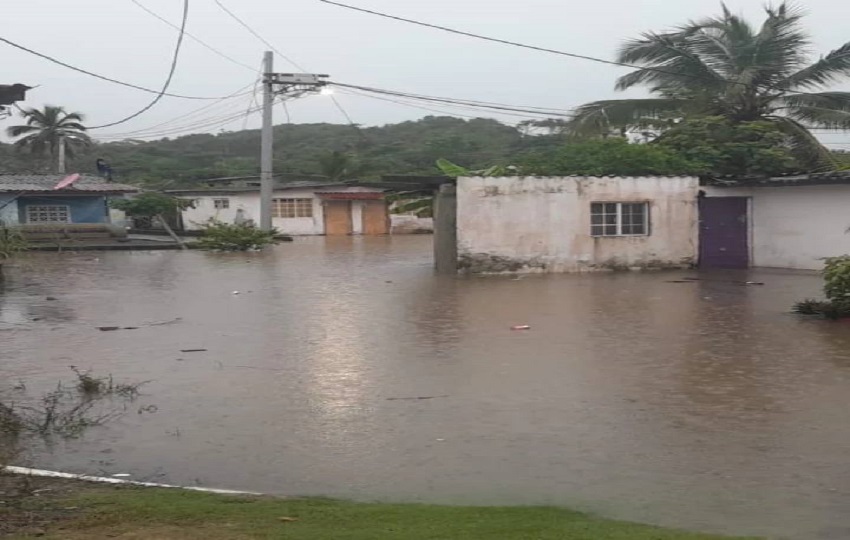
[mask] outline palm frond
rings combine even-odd
[[[802,30],[800,23],[804,13],[799,9],[783,3],[777,8],[766,7],[768,16],[754,40],[751,66],[757,70],[758,74],[754,79],[754,84],[761,85],[771,85],[779,82],[803,65],[807,48],[810,43],[809,35]]]
[[[709,86],[714,87],[721,87],[725,84],[722,76],[705,63],[700,57],[691,50],[687,36],[680,33],[668,33],[664,34],[644,33],[641,39],[629,41],[622,46],[618,55],[618,61],[624,63],[646,65],[648,69],[640,69],[618,79],[615,89],[624,90],[639,84],[649,84],[668,89],[696,88]]]
[[[6,129],[6,132],[9,137],[18,137],[32,132],[39,131],[39,129],[33,126],[27,125],[18,125],[16,126],[11,126]]]
[[[668,116],[672,118],[680,114],[687,108],[688,104],[686,100],[671,98],[652,98],[646,99],[611,100],[599,101],[586,104],[579,107],[573,111],[573,116],[567,124],[566,131],[571,134],[581,136],[604,135],[609,133],[611,129],[644,126],[652,120],[658,120]]]
[[[850,130],[850,111],[845,111],[833,109],[814,107],[798,107],[788,113],[789,117],[793,118],[809,126],[815,126],[828,129]]]
[[[775,125],[786,137],[793,153],[799,160],[812,166],[816,166],[820,169],[836,169],[838,165],[833,155],[809,130],[805,125],[790,117],[771,116],[764,119]]]
[[[789,90],[821,87],[832,82],[839,80],[843,77],[850,76],[850,41],[838,49],[832,51],[815,63],[792,74],[778,84],[781,88]]]

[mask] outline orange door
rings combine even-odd
[[[335,236],[348,235],[352,234],[352,218],[351,205],[349,201],[337,201],[329,200],[324,203],[324,212],[325,234],[329,236]]]
[[[389,217],[387,203],[382,200],[371,201],[365,201],[362,214],[362,233],[365,235],[384,235],[389,233]]]

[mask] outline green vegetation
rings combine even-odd
[[[836,319],[850,317],[850,256],[846,255],[827,259],[823,273],[825,282],[824,291],[827,301],[822,301],[807,299],[795,304],[794,311],[801,314],[814,315],[821,315],[830,319]]]
[[[146,192],[132,198],[124,199],[114,199],[110,201],[110,206],[116,209],[124,211],[129,217],[148,218],[171,214],[177,210],[188,207],[192,201],[181,199],[164,194],[155,192]]]
[[[528,149],[561,144],[562,136],[541,137],[525,136],[517,129],[490,119],[463,119],[431,116],[420,120],[382,126],[356,129],[349,125],[321,124],[296,124],[275,127],[275,171],[281,174],[302,175],[324,175],[333,179],[376,179],[385,174],[436,174],[435,161],[441,156],[476,170],[492,166]],[[255,175],[259,173],[258,149],[261,141],[258,129],[217,134],[200,134],[148,142],[127,141],[98,144],[78,155],[69,163],[69,171],[93,171],[96,158],[103,158],[113,167],[116,180],[156,188],[175,188],[193,186],[197,180],[217,177]],[[0,144],[0,159],[19,170],[32,170],[32,165]]]
[[[603,174],[675,174],[710,172],[718,174],[770,174],[811,169],[805,161],[797,160],[783,132],[759,122],[725,126],[723,117],[709,116],[678,122],[655,142],[625,145],[620,140],[609,148],[573,138],[561,130],[561,123],[543,123],[546,133],[531,135],[527,129],[504,125],[492,119],[465,120],[446,117],[428,117],[418,121],[357,130],[347,125],[319,124],[290,124],[277,133],[275,170],[286,175],[321,175],[336,180],[375,180],[390,174],[441,174],[435,163],[442,157],[466,171],[483,171],[494,168],[507,171],[507,165],[528,166],[542,174],[589,174],[584,171],[599,171]],[[189,187],[211,177],[258,175],[259,131],[243,131],[212,135],[204,134],[147,142],[120,142],[95,145],[79,152],[68,166],[74,172],[95,172],[95,160],[102,157],[113,166],[116,180],[154,188]],[[37,155],[13,151],[13,146],[0,144],[0,160],[6,172],[42,170],[50,166]],[[850,168],[848,153],[832,152],[835,168]],[[648,132],[645,139],[651,140],[658,134]]]
[[[32,153],[41,156],[48,154],[54,159],[58,159],[60,144],[64,144],[68,158],[72,157],[76,150],[82,149],[91,145],[91,140],[86,132],[87,128],[82,123],[84,119],[82,114],[74,112],[68,113],[61,107],[46,105],[43,110],[31,109],[23,110],[22,115],[26,120],[26,124],[7,127],[7,134],[13,138],[19,138],[14,144],[18,148],[28,150]]]
[[[91,399],[112,396],[117,396],[129,399],[133,399],[139,395],[139,389],[144,383],[131,384],[115,382],[112,373],[106,376],[100,377],[91,374],[91,370],[82,371],[75,366],[69,366],[77,377],[76,389],[85,397]]]
[[[386,504],[365,504],[319,499],[286,499],[222,496],[176,490],[88,487],[81,495],[59,499],[54,504],[77,508],[78,517],[57,521],[53,527],[47,527],[42,537],[69,540],[115,537],[179,540],[194,539],[217,540],[286,538],[292,540],[435,540],[462,539],[515,540],[519,539],[552,540],[713,540],[720,536],[682,532],[635,524],[606,520],[563,509],[530,507],[489,508]]]
[[[28,249],[28,243],[21,233],[16,229],[4,227],[0,227],[0,262]]]
[[[674,153],[694,167],[693,172],[721,175],[774,175],[803,170],[803,165],[796,159],[784,133],[774,124],[765,121],[735,122],[721,116],[687,119],[664,133],[656,140],[656,144]]]
[[[613,138],[576,141],[546,152],[530,154],[520,161],[521,169],[529,174],[540,175],[583,175],[602,176],[677,175],[693,173],[699,169],[699,165],[689,161],[668,148],[652,144],[631,144],[625,139],[617,137]]]
[[[202,249],[218,251],[239,251],[258,250],[274,243],[278,231],[264,231],[248,224],[229,224],[214,220],[203,225],[202,237],[195,244]]]
[[[808,52],[811,41],[801,24],[802,11],[784,2],[775,7],[766,7],[767,18],[760,27],[753,26],[724,7],[720,16],[687,23],[670,32],[645,34],[622,45],[616,61],[642,67],[618,79],[616,87],[621,91],[645,84],[655,96],[651,98],[597,101],[579,107],[567,130],[575,134],[602,136],[631,129],[665,132],[683,118],[720,116],[734,123],[765,122],[781,134],[798,159],[809,167],[835,165],[832,154],[815,139],[808,127],[850,129],[850,92],[813,92],[850,75],[850,42],[811,63]]]

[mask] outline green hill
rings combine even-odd
[[[327,163],[333,152],[342,153],[347,178],[375,179],[384,174],[436,174],[435,161],[441,157],[474,169],[505,163],[521,152],[555,146],[559,139],[554,136],[525,136],[517,129],[490,119],[462,119],[430,116],[420,120],[367,128],[330,124],[290,124],[275,126],[275,171],[279,173],[308,174],[328,174]],[[185,186],[204,178],[255,174],[259,172],[260,130],[248,130],[218,134],[199,134],[147,142],[127,141],[99,144],[70,159],[68,171],[93,172],[96,158],[104,158],[113,167],[116,181],[157,186]],[[0,169],[11,172],[44,169],[50,165],[29,155],[16,153],[8,144],[0,146]]]

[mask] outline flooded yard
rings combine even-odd
[[[31,393],[71,378],[70,365],[131,381],[151,380],[125,418],[34,458],[37,467],[98,474],[130,473],[137,479],[298,495],[325,495],[356,499],[481,504],[561,504],[611,517],[707,531],[807,539],[850,538],[850,324],[806,319],[788,313],[793,301],[819,295],[819,276],[775,271],[740,273],[665,273],[507,277],[434,277],[428,237],[302,239],[256,255],[189,252],[43,254],[27,256],[9,270],[0,306],[0,392],[23,380]],[[139,327],[134,330],[98,331],[101,326]],[[513,325],[530,325],[529,331],[511,331]],[[701,278],[687,283],[670,283],[684,277]]]

